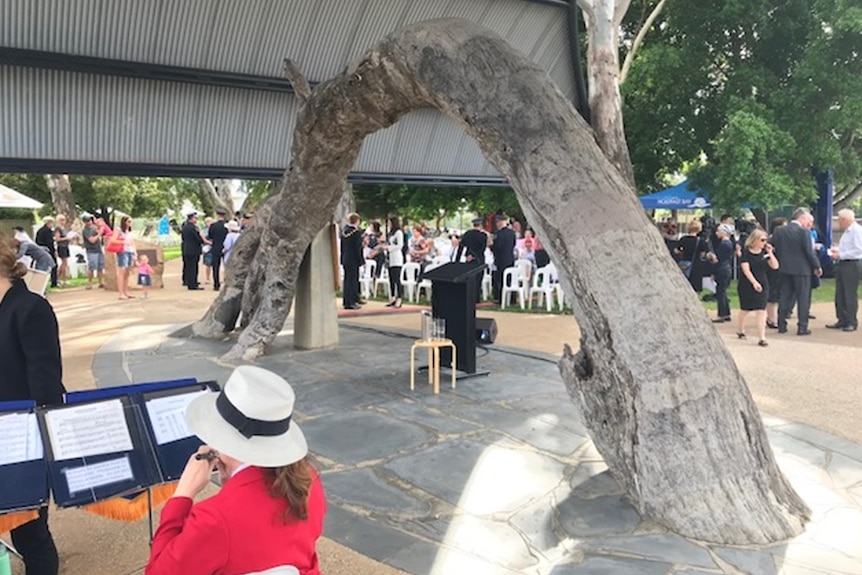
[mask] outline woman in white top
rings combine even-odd
[[[403,249],[405,245],[404,234],[400,227],[399,217],[393,216],[388,219],[388,236],[386,247],[388,252],[389,262],[390,301],[386,306],[390,307],[398,308],[402,307],[403,289],[400,278],[401,274],[401,270],[404,264],[404,253]]]

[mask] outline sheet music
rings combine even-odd
[[[59,461],[90,456],[128,451],[132,451],[133,447],[121,400],[116,399],[49,411],[44,415],[55,460]]]
[[[70,495],[73,496],[78,493],[106,485],[133,479],[133,474],[128,456],[75,468],[68,468],[61,470],[65,475]]]
[[[186,438],[194,435],[187,427],[185,415],[186,408],[191,401],[203,394],[210,393],[210,391],[203,390],[188,393],[173,395],[147,400],[146,407],[153,429],[157,444],[161,445]]]
[[[44,455],[42,442],[38,426],[36,414],[31,413],[13,413],[0,416],[0,453],[0,465],[6,465],[42,459]]]

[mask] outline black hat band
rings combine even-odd
[[[248,417],[244,414],[234,405],[231,402],[223,391],[219,395],[216,402],[216,407],[222,418],[246,438],[250,438],[254,436],[262,436],[269,437],[282,435],[288,431],[290,425],[291,417],[280,420],[272,421],[260,420]]]

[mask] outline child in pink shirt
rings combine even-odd
[[[137,262],[138,270],[138,275],[137,284],[142,287],[143,295],[143,299],[147,299],[149,289],[152,285],[152,277],[153,269],[149,264],[147,255],[140,255]]]

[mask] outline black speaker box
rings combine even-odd
[[[476,317],[476,341],[485,344],[494,343],[498,333],[498,329],[495,319],[491,318],[480,318]]]

